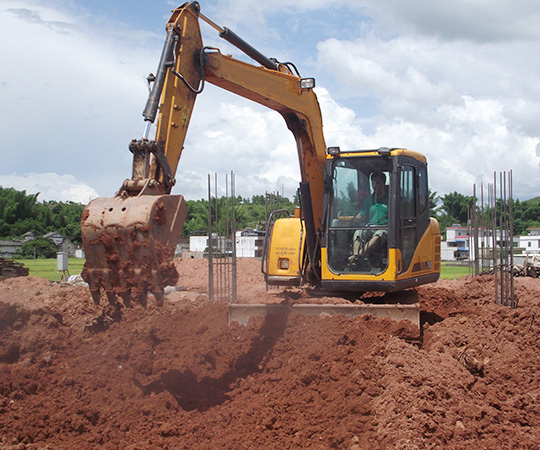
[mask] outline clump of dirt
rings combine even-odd
[[[494,304],[494,278],[486,277],[441,282],[415,290],[423,313],[423,341],[410,340],[414,332],[409,323],[364,316],[348,319],[341,316],[289,316],[252,319],[247,326],[228,323],[227,305],[208,301],[206,260],[176,260],[180,278],[176,290],[165,297],[164,305],[124,309],[120,320],[101,333],[91,333],[84,327],[100,312],[86,287],[51,283],[39,278],[15,278],[0,282],[0,449],[216,449],[402,449],[537,449],[540,438],[540,352],[540,280],[516,279],[516,309]],[[238,294],[241,303],[296,302],[347,302],[340,298],[316,297],[313,292],[294,288],[267,290],[260,274],[260,261],[242,258],[238,262]],[[482,371],[471,371],[470,357],[482,363]]]

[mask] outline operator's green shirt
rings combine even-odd
[[[388,224],[388,196],[386,193],[382,198],[377,199],[374,194],[365,200],[360,212],[364,215],[366,215],[369,217],[368,224],[373,225],[383,226]]]
[[[369,224],[376,225],[388,225],[388,204],[382,203],[376,203],[370,207],[369,212]],[[386,203],[388,200],[386,197]]]

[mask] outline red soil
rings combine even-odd
[[[181,289],[166,296],[164,306],[136,307],[123,311],[122,319],[103,332],[91,333],[84,328],[99,312],[86,287],[51,283],[41,278],[14,278],[0,282],[0,449],[299,449],[402,450],[425,449],[540,449],[540,279],[516,279],[517,309],[495,305],[493,277],[442,282],[417,289],[424,318],[422,342],[414,341],[414,330],[405,322],[398,323],[366,316],[356,318],[291,316],[287,319],[252,319],[247,327],[228,322],[226,305],[209,302],[206,296],[207,273],[204,260],[178,260]],[[318,301],[346,302],[342,299],[310,299],[309,293],[295,289],[265,291],[257,260],[239,260],[239,302]],[[471,374],[456,356],[466,346],[486,365],[483,374]]]

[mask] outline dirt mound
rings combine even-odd
[[[226,306],[208,301],[206,294],[207,273],[205,260],[178,260],[179,289],[166,296],[164,307],[135,308],[123,311],[122,320],[99,334],[84,329],[99,312],[85,287],[55,284],[36,278],[13,278],[0,283],[0,449],[215,449],[421,449],[537,449],[540,438],[540,355],[540,317],[539,308],[540,280],[516,279],[516,299],[520,306],[514,310],[495,304],[492,277],[442,282],[416,290],[423,312],[423,341],[419,344],[411,339],[415,333],[408,322],[394,322],[369,316],[353,318],[296,316],[251,320],[248,326],[228,323]],[[238,289],[240,301],[253,303],[291,301],[322,302],[308,292],[294,289],[266,289],[256,260],[240,259]],[[323,301],[343,302],[347,300],[324,297]]]

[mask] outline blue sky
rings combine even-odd
[[[201,10],[219,24],[232,29],[266,55],[295,63],[303,76],[316,77],[327,145],[350,149],[403,146],[422,152],[429,158],[431,188],[441,194],[457,191],[471,196],[473,183],[492,183],[494,172],[513,170],[514,195],[523,200],[540,195],[540,126],[540,61],[538,55],[540,12],[535,0],[508,1],[464,0],[437,3],[430,0],[310,0],[259,2],[244,0],[201,0]],[[144,127],[141,115],[147,96],[146,75],[156,69],[164,37],[164,26],[175,4],[169,1],[2,0],[0,7],[0,35],[3,45],[0,73],[0,135],[0,185],[41,193],[39,200],[72,200],[84,203],[97,196],[111,196],[130,175],[131,155],[127,148],[130,139],[141,137]],[[205,198],[207,174],[236,172],[236,193],[246,196],[277,190],[292,198],[299,180],[295,144],[279,115],[209,85],[197,101],[174,191],[191,199]],[[218,37],[212,28],[201,23],[205,43],[240,58],[245,57]]]

